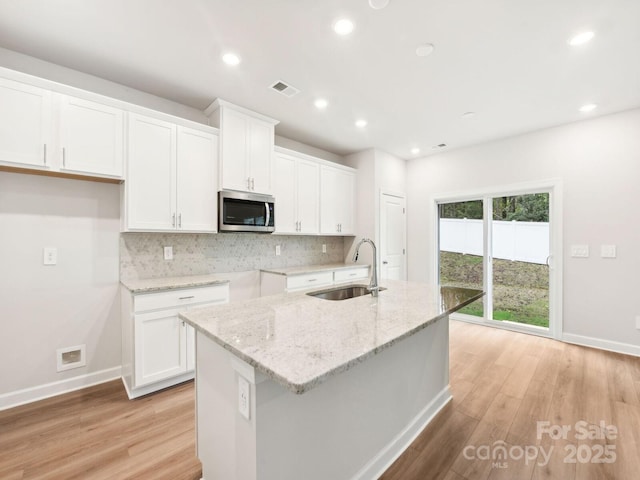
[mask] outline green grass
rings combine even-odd
[[[545,267],[519,262],[504,262],[495,262],[494,278],[495,286],[493,302],[494,306],[493,319],[499,321],[507,321],[543,327],[548,327],[548,286]],[[470,255],[454,254],[446,252],[441,252],[441,283],[443,284],[474,288],[481,288],[482,268],[482,257]],[[461,309],[459,313],[470,315],[482,318],[484,314],[483,301],[477,301]]]

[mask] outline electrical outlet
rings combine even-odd
[[[327,251],[326,244],[322,244],[322,253],[327,253]]]
[[[275,248],[275,255],[277,256],[281,255],[281,247],[280,245],[276,245]]]
[[[46,265],[56,265],[57,263],[57,248],[55,247],[44,247],[43,254],[43,264]]]
[[[249,383],[243,376],[238,376],[238,405],[239,413],[245,418],[249,421],[250,415],[250,388]]]
[[[163,250],[164,250],[164,260],[173,260],[173,250],[172,246],[165,246]]]
[[[587,245],[572,245],[571,248],[571,256],[575,258],[588,258],[589,256],[589,246]]]

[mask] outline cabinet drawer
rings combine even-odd
[[[366,278],[369,276],[369,267],[360,267],[358,268],[347,269],[339,270],[334,272],[334,283],[341,283]]]
[[[218,303],[227,302],[229,298],[229,288],[228,284],[212,286],[164,291],[162,292],[135,295],[134,300],[134,311],[137,312],[167,308],[179,307],[202,303]]]
[[[310,274],[296,275],[287,277],[287,290],[290,291],[308,288],[313,288],[332,284],[333,280],[333,272],[330,271],[326,272],[321,272]]]

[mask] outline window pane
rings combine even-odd
[[[439,281],[440,285],[483,289],[483,204],[481,200],[439,204]],[[480,317],[484,316],[483,302],[481,298],[458,312]]]

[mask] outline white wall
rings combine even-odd
[[[105,371],[109,379],[120,375],[121,351],[118,284],[119,214],[119,185],[0,172],[0,305],[2,321],[0,340],[0,408],[21,401],[22,397],[14,392],[24,389],[42,386],[54,382],[67,381],[66,387],[80,386],[84,381],[105,379],[99,374],[70,383],[71,378]],[[87,367],[56,373],[56,349],[86,343]],[[43,249],[46,245],[58,248],[58,265],[43,266]],[[55,388],[41,390],[43,395],[55,392]]]
[[[326,160],[344,165],[346,165],[344,157],[328,151],[315,147],[284,137],[275,134],[275,145],[281,147],[290,149],[302,153],[320,158]]]
[[[103,95],[165,113],[201,123],[208,124],[209,120],[203,111],[137,90],[94,76],[9,50],[0,47],[0,66],[20,72]]]
[[[358,170],[357,175],[356,221],[355,238],[351,239],[345,239],[345,247],[346,261],[351,261],[356,242],[365,237],[373,239],[378,247],[380,243],[380,192],[384,191],[402,194],[406,193],[406,162],[388,153],[374,149],[369,149],[345,157],[345,164]],[[372,253],[370,247],[363,247],[359,257],[359,263],[372,263]]]
[[[409,279],[426,282],[432,269],[430,251],[434,249],[432,227],[434,220],[431,202],[434,195],[488,188],[553,178],[562,178],[564,202],[563,224],[564,252],[563,306],[564,332],[567,339],[640,354],[640,331],[635,328],[635,316],[640,314],[639,276],[640,268],[640,228],[632,221],[638,216],[637,208],[640,203],[640,108],[630,111],[540,131],[408,162]],[[591,248],[591,258],[583,259],[569,257],[572,244],[588,244]],[[600,246],[604,244],[617,244],[618,256],[615,260],[599,258]]]

